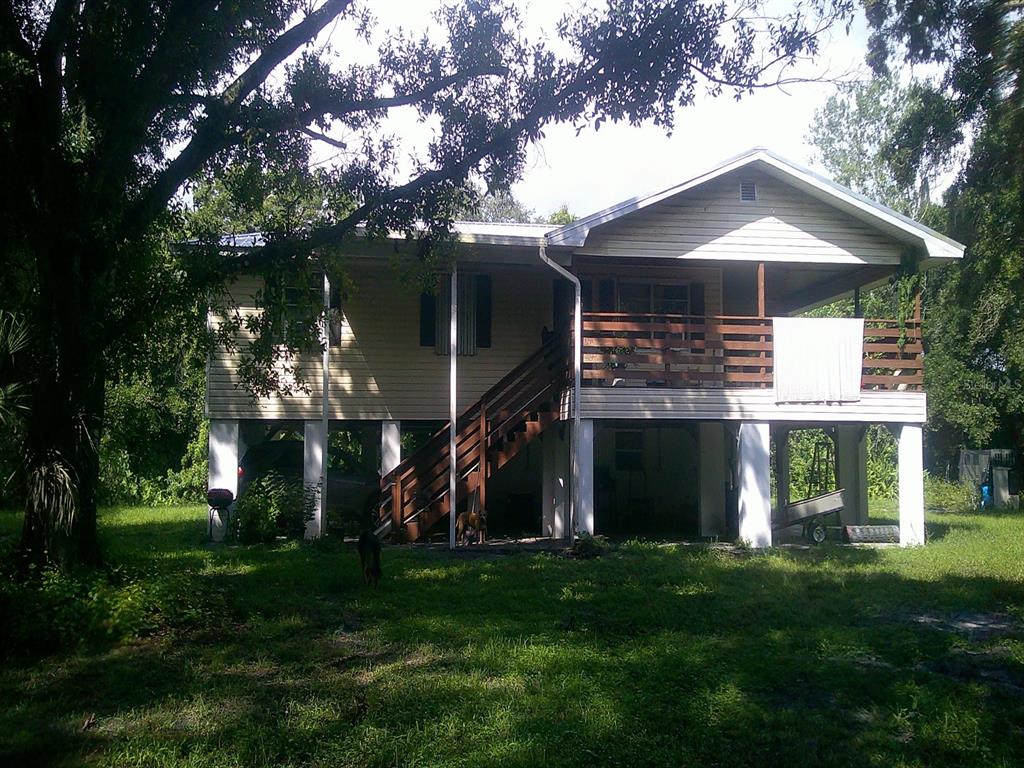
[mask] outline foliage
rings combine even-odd
[[[252,481],[236,503],[230,529],[234,539],[242,544],[273,543],[279,535],[294,538],[302,537],[307,522],[313,519],[316,502],[315,489],[304,486],[302,481],[286,478],[274,471],[269,471],[262,476]]]
[[[866,469],[869,499],[894,499],[898,491],[897,441],[891,432],[883,425],[871,424],[866,429]],[[791,431],[789,436],[791,501],[816,494],[818,490],[812,480],[812,468],[816,443],[826,442],[834,446],[831,438],[823,429],[804,429]],[[835,470],[831,467],[825,479],[828,491],[835,487]]]
[[[584,532],[579,535],[573,545],[572,553],[575,557],[585,559],[599,557],[609,554],[611,551],[611,545],[605,536],[599,535],[593,535]]]
[[[815,113],[807,138],[815,151],[814,159],[822,164],[836,181],[907,216],[929,223],[935,216],[929,192],[941,174],[949,169],[951,160],[948,156],[933,157],[907,178],[896,175],[892,153],[898,151],[897,128],[914,105],[915,93],[903,86],[893,76],[882,76],[865,82],[842,85]]]
[[[563,204],[557,209],[546,216],[540,215],[513,196],[510,191],[496,191],[481,193],[479,189],[471,187],[464,207],[455,214],[460,220],[471,221],[507,223],[525,223],[548,224],[559,226],[571,223],[578,218],[568,210],[568,204]]]
[[[81,570],[71,573],[52,568],[16,570],[12,539],[0,540],[0,614],[5,618],[0,624],[0,657],[19,656],[37,657],[79,649],[100,648],[165,633],[193,632],[219,627],[227,613],[223,595],[208,579],[204,579],[190,567],[161,568],[157,562],[124,562],[105,570]],[[164,508],[150,512],[146,522],[159,523],[167,517],[180,516],[184,510]],[[187,511],[194,518],[195,508]]]
[[[927,278],[931,311],[925,315],[929,358],[924,372],[929,393],[932,466],[942,472],[954,467],[959,447],[1021,446],[1024,407],[1024,318],[1018,298],[1024,278],[1024,213],[1020,145],[1024,138],[1022,74],[1024,70],[1024,21],[1015,5],[992,0],[973,0],[964,3],[906,4],[884,1],[865,6],[871,31],[869,64],[881,75],[905,63],[936,75],[913,82],[910,107],[893,122],[892,138],[881,154],[901,183],[933,164],[957,160],[958,176],[945,196],[949,234],[967,245],[964,262]]]
[[[926,473],[924,488],[926,504],[929,509],[938,509],[957,514],[971,514],[979,511],[981,501],[979,489],[966,484],[955,482]]]

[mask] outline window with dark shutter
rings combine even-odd
[[[598,281],[597,312],[615,312],[615,281],[612,279],[602,279]]]
[[[457,355],[475,355],[478,348],[490,348],[492,344],[492,281],[489,275],[460,274],[458,281],[458,306]],[[450,307],[450,281],[445,277],[440,280],[436,295],[423,292],[420,298],[420,346],[433,347],[436,354],[444,356],[449,355]]]
[[[492,342],[492,283],[490,275],[477,275],[476,280],[476,347],[481,348],[491,348]]]

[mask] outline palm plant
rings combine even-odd
[[[27,348],[29,339],[28,327],[22,317],[11,312],[0,310],[0,427],[11,428],[18,417],[19,413],[25,409],[25,383],[18,378],[15,360]]]

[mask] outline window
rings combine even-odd
[[[643,470],[643,431],[615,431],[615,467],[617,471],[638,471]]]
[[[458,299],[458,324],[457,355],[475,355],[478,348],[490,348],[492,344],[492,287],[491,276],[460,274],[457,281]],[[445,276],[440,279],[436,294],[422,293],[420,299],[420,346],[433,347],[437,355],[448,355],[450,350],[449,342],[450,324],[450,280]]]
[[[690,313],[690,286],[686,284],[636,283],[620,282],[618,286],[618,311],[636,314],[670,314],[685,315]]]
[[[271,329],[274,344],[287,344],[293,346],[299,345],[307,334],[309,324],[315,321],[312,316],[320,313],[323,305],[322,276],[313,274],[309,287],[304,287],[295,283],[283,285],[283,306],[279,324],[275,324]],[[272,280],[276,281],[278,278],[269,277],[268,284]]]

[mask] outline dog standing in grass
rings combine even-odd
[[[359,536],[358,546],[364,583],[376,587],[382,575],[381,562],[381,544],[372,531],[366,530]]]

